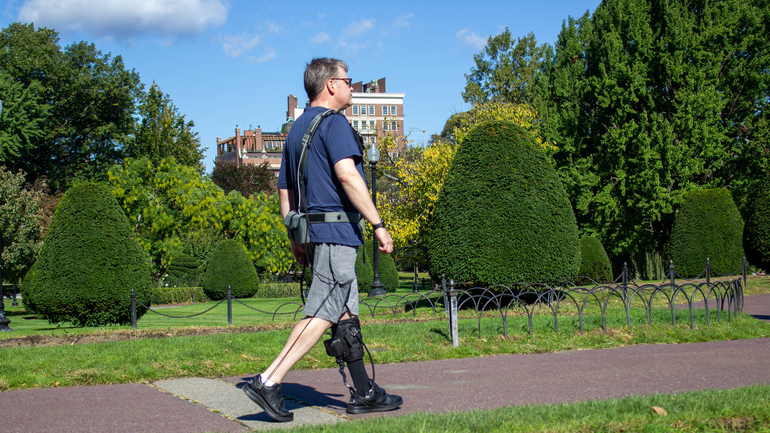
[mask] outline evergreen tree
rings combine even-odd
[[[22,301],[46,316],[51,323],[69,322],[76,326],[100,326],[110,324],[130,324],[130,296],[132,288],[141,304],[149,305],[151,288],[150,272],[147,257],[131,231],[131,226],[106,185],[93,183],[76,183],[67,192],[62,199],[36,263],[26,276],[22,288]],[[141,316],[146,310],[140,305],[136,313]]]
[[[230,287],[232,296],[236,298],[246,298],[253,297],[258,291],[259,279],[256,270],[245,249],[240,243],[231,239],[227,239],[218,243],[211,255],[204,275],[203,286],[204,293],[212,300],[219,300],[225,298],[228,287]]]
[[[553,56],[545,61],[545,72],[539,79],[536,105],[543,119],[541,129],[546,139],[559,147],[554,158],[582,228],[601,237],[610,254],[623,262],[635,252],[662,252],[673,226],[674,212],[688,191],[700,188],[731,188],[738,202],[744,204],[747,189],[770,164],[770,154],[767,150],[770,70],[770,11],[765,0],[730,0],[715,2],[673,0],[604,0],[591,15],[568,20],[561,30]]]
[[[541,145],[533,139],[531,132],[511,122],[493,121],[483,123],[473,129],[459,147],[435,207],[428,243],[430,273],[435,278],[443,274],[459,282],[472,282],[479,285],[510,284],[522,282],[549,282],[575,277],[580,265],[580,252],[575,217],[557,173],[546,156]]]
[[[135,158],[147,158],[155,165],[159,164],[162,159],[172,157],[180,164],[196,168],[203,172],[202,159],[205,148],[201,148],[200,140],[197,135],[192,129],[195,125],[193,121],[185,121],[185,116],[180,114],[178,109],[171,100],[169,95],[163,94],[158,85],[153,83],[148,91],[142,97],[138,109],[140,115],[142,119],[135,136],[134,140],[128,141],[125,150],[126,157]]]
[[[689,278],[699,276],[705,268],[707,259],[709,259],[714,273],[729,274],[740,268],[744,254],[742,244],[744,223],[729,191],[723,188],[717,189],[693,190],[685,194],[683,203],[677,214],[668,249],[678,275]]]

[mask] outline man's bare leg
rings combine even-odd
[[[268,380],[274,383],[281,383],[286,373],[307,353],[314,347],[324,334],[330,327],[332,323],[324,319],[307,317],[296,324],[291,333],[283,349],[273,362],[270,367],[263,372],[262,375],[264,381]]]

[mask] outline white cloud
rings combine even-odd
[[[467,29],[462,30],[458,31],[456,35],[459,42],[472,48],[479,51],[485,47],[488,39],[477,35],[475,32],[471,32]]]
[[[369,45],[368,43],[360,44],[356,42],[349,43],[344,40],[340,40],[336,48],[347,51],[349,54],[354,55],[360,51],[366,49]]]
[[[260,63],[268,61],[276,57],[278,55],[277,54],[274,49],[270,48],[264,55],[260,57],[250,56],[248,59],[249,63]]]
[[[414,15],[415,14],[411,13],[406,15],[398,17],[395,21],[393,25],[395,27],[400,27],[409,28],[411,23],[410,22],[411,19],[414,18]]]
[[[248,35],[244,33],[238,35],[220,35],[217,40],[222,44],[222,48],[228,56],[235,58],[239,57],[249,51],[259,43],[260,39],[258,35]]]
[[[139,35],[150,34],[165,36],[185,36],[200,33],[209,28],[221,26],[227,18],[229,5],[225,0],[26,0],[20,9],[18,19],[23,22],[33,22],[38,26],[54,28],[60,31],[84,31],[94,36],[125,40]]]
[[[278,24],[268,20],[266,20],[263,27],[269,32],[274,33],[276,33],[281,32],[279,31],[283,29],[283,26],[278,25]]]
[[[375,19],[363,20],[351,23],[343,32],[343,36],[359,37],[363,35],[374,28]]]
[[[322,44],[327,42],[331,40],[331,36],[325,33],[321,32],[311,38],[310,41],[316,44]]]

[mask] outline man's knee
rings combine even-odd
[[[326,352],[330,356],[341,359],[346,362],[357,361],[364,358],[364,350],[359,320],[357,316],[353,316],[351,319],[342,320],[337,324],[332,324],[332,338],[325,341]]]

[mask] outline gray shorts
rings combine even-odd
[[[358,315],[358,302],[359,296],[355,268],[357,248],[334,244],[316,244],[314,253],[313,266],[313,280],[310,287],[303,313],[307,316],[324,319],[333,323],[337,323],[340,317],[347,311],[354,316]]]

